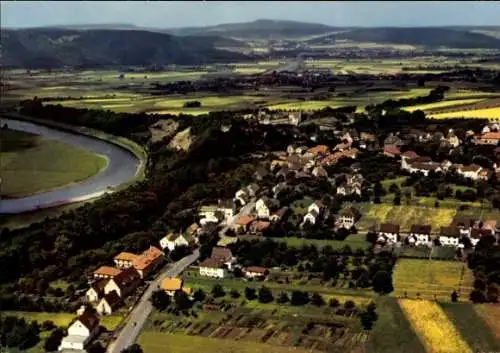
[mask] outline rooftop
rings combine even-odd
[[[93,272],[95,274],[93,275],[98,275],[114,277],[121,273],[122,271],[119,269],[114,267],[108,266],[102,266]]]
[[[131,262],[138,258],[139,255],[133,253],[127,252],[122,252],[120,253],[114,257],[114,260],[121,261],[131,261]]]

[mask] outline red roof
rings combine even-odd
[[[267,268],[258,266],[250,266],[246,268],[245,267],[245,272],[258,273],[264,275],[268,272]]]
[[[402,156],[412,158],[418,157],[418,154],[415,152],[411,150],[407,151],[403,153],[402,152]]]
[[[239,225],[246,226],[252,222],[253,220],[253,218],[249,216],[245,215],[244,215],[242,216],[241,216],[236,220],[235,224]]]
[[[400,149],[394,146],[388,146],[384,148],[384,153],[386,153],[394,155],[399,155],[401,154]]]

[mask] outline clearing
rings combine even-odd
[[[43,192],[76,182],[85,180],[96,174],[107,166],[107,159],[84,149],[76,148],[67,144],[22,132],[10,130],[0,130],[0,176],[2,181],[0,194],[4,197],[21,197]]]

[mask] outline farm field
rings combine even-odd
[[[448,108],[456,106],[471,104],[483,101],[483,98],[472,98],[468,99],[464,99],[446,100],[439,102],[419,105],[404,107],[403,109],[411,112],[416,110],[420,110],[424,111],[429,110],[441,108]]]
[[[320,248],[328,245],[335,249],[341,249],[346,246],[350,246],[352,250],[359,249],[364,249],[369,248],[371,244],[365,241],[365,235],[350,235],[344,240],[321,240],[292,237],[272,238],[273,240],[287,243],[288,246],[300,247],[303,245],[314,245]]]
[[[474,352],[489,352],[500,351],[500,340],[495,335],[491,327],[489,327],[486,321],[478,314],[477,309],[482,307],[488,310],[495,310],[495,305],[489,304],[476,305],[470,304],[440,303],[440,305],[450,320]]]
[[[86,150],[76,148],[60,142],[21,132],[3,129],[0,133],[0,166],[2,182],[2,196],[7,197],[20,197],[45,191],[72,183],[84,180],[96,174],[108,165],[106,159],[96,155]]]
[[[493,108],[479,109],[471,110],[467,110],[451,112],[441,113],[431,115],[432,118],[437,119],[460,118],[465,118],[469,119],[478,118],[484,118],[494,120],[500,119],[500,107],[495,107]]]
[[[437,303],[424,300],[400,299],[398,302],[408,320],[426,348],[426,352],[439,353],[448,353],[452,352],[469,353],[473,352],[456,327],[452,324],[443,310]]]
[[[443,208],[433,208],[422,206],[409,205],[395,206],[391,204],[383,204],[364,205],[360,208],[363,215],[356,225],[359,230],[365,230],[377,223],[392,223],[399,224],[401,231],[408,231],[412,224],[431,224],[434,233],[442,226],[448,226],[456,212],[455,209]]]
[[[482,304],[478,305],[475,305],[475,309],[480,316],[492,331],[496,338],[498,343],[500,340],[500,307],[496,304]]]
[[[19,317],[21,317],[28,321],[36,321],[41,324],[45,321],[51,321],[57,326],[65,328],[73,321],[76,315],[72,313],[60,313],[38,312],[31,312],[9,311],[4,311],[3,314]],[[103,316],[101,319],[101,325],[107,329],[111,331],[118,326],[118,324],[122,321],[123,317],[116,315],[111,315],[109,316]]]
[[[455,289],[459,295],[459,301],[468,301],[470,292],[472,288],[473,277],[471,272],[464,263],[456,261],[450,261],[401,258],[396,264],[393,275],[394,291],[391,295],[401,298],[418,298],[435,299],[447,302],[451,300],[451,294]]]

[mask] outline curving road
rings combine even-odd
[[[65,186],[55,190],[35,195],[17,199],[0,200],[0,213],[12,214],[36,210],[36,209],[57,206],[82,201],[96,197],[110,191],[110,189],[133,179],[139,170],[141,161],[131,152],[114,144],[92,137],[72,133],[24,121],[1,118],[0,124],[7,124],[10,129],[31,133],[62,142],[67,143],[79,148],[84,148],[107,158],[108,166],[92,177],[82,182],[76,184]]]

